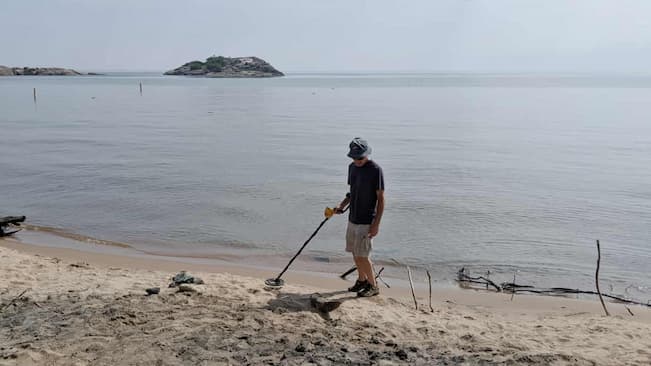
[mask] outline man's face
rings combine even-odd
[[[368,161],[368,157],[364,157],[360,159],[353,159],[354,166],[361,167]]]

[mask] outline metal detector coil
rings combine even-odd
[[[283,279],[277,278],[271,278],[266,280],[265,281],[265,285],[269,287],[275,288],[279,288],[283,286],[284,286],[285,281]]]

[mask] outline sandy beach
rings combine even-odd
[[[512,299],[510,295],[461,290],[434,290],[433,311],[429,310],[426,293],[419,293],[420,308],[415,310],[408,289],[384,289],[380,297],[359,299],[344,291],[350,282],[296,273],[289,273],[286,286],[279,290],[265,289],[262,280],[274,274],[238,267],[197,265],[161,260],[84,252],[72,249],[46,247],[5,239],[0,241],[1,275],[5,282],[0,291],[0,365],[334,365],[455,364],[561,365],[651,365],[651,310],[645,307],[629,305],[634,317],[621,304],[607,303],[612,316],[605,317],[598,301],[519,295]],[[183,269],[206,283],[170,288],[171,277]],[[314,305],[330,303],[336,308],[329,312],[318,311]],[[160,287],[160,294],[147,296],[145,288]]]

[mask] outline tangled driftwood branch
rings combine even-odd
[[[474,277],[467,275],[465,271],[465,267],[462,267],[457,273],[459,282],[465,282],[472,283],[483,284],[487,286],[489,285],[495,288],[497,292],[501,292],[502,288],[489,279],[485,277],[481,276]]]
[[[595,278],[596,286],[597,291],[586,291],[582,290],[556,287],[545,289],[537,289],[533,286],[525,285],[519,285],[515,283],[515,275],[512,283],[501,283],[499,286],[487,278],[482,276],[475,277],[471,276],[462,267],[457,273],[457,280],[461,283],[472,283],[485,285],[487,290],[489,285],[495,288],[497,292],[511,292],[512,296],[517,292],[527,292],[531,293],[552,295],[573,294],[583,294],[598,295],[607,317],[609,314],[602,297],[606,297],[623,303],[640,305],[644,306],[651,307],[651,302],[644,303],[612,295],[601,293],[599,286],[599,274],[601,255],[599,239],[597,242],[597,254],[598,254]]]
[[[499,292],[507,292],[511,293],[526,292],[530,293],[552,295],[575,294],[581,294],[598,295],[598,292],[594,291],[558,287],[546,288],[536,288],[533,286],[525,285],[521,285],[514,283],[504,282],[498,285],[482,276],[474,277],[467,274],[465,268],[461,268],[457,273],[457,281],[463,283],[474,283],[480,285],[485,285],[487,284],[493,287]],[[633,304],[651,307],[651,303],[645,303],[616,296],[602,293],[602,296],[624,303]]]
[[[12,305],[26,293],[29,289],[24,289],[26,290],[22,291],[19,295],[14,298],[8,303],[0,307],[0,312],[4,311],[5,308],[9,308]]]

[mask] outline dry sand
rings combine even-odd
[[[638,306],[629,307],[636,316],[631,316],[621,304],[607,304],[614,316],[604,317],[598,302],[522,295],[511,301],[510,296],[469,291],[437,291],[434,295],[433,313],[425,306],[416,311],[405,290],[386,291],[373,299],[358,299],[340,290],[350,283],[309,276],[289,276],[290,284],[279,290],[265,290],[261,280],[266,274],[235,267],[211,268],[167,261],[160,261],[32,246],[10,240],[0,240],[0,274],[4,282],[0,289],[0,365],[269,365],[411,364],[434,365],[440,364],[579,365],[651,365],[651,309]],[[189,285],[197,292],[179,292],[178,288],[168,288],[172,275],[183,269],[203,279],[204,285]],[[317,292],[328,298],[338,298],[342,305],[329,313],[318,312],[309,299]],[[145,288],[161,287],[160,295],[145,296]],[[244,277],[245,272],[257,277]]]

